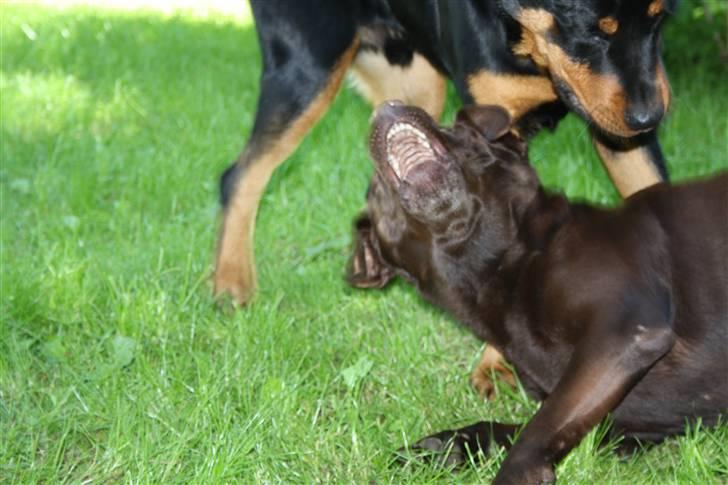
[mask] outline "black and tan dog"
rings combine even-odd
[[[632,195],[620,208],[609,210],[569,202],[561,195],[545,193],[526,157],[525,143],[509,132],[509,114],[497,107],[471,107],[459,112],[453,129],[441,129],[423,110],[389,102],[377,111],[370,147],[376,170],[368,195],[368,214],[356,223],[356,248],[349,278],[356,287],[381,287],[398,274],[414,284],[423,296],[451,313],[506,356],[531,396],[544,402],[522,431],[497,475],[496,483],[538,483],[554,479],[554,465],[610,412],[614,431],[631,440],[653,441],[681,431],[695,417],[710,426],[728,409],[728,172],[706,181],[676,186],[660,184]],[[482,421],[466,428],[437,433],[414,446],[441,453],[451,448],[448,464],[466,460],[466,448],[485,451],[491,440],[508,447],[519,426]]]
[[[255,124],[246,148],[221,179],[223,223],[218,245],[214,284],[216,294],[228,294],[241,305],[251,299],[256,283],[253,244],[254,223],[260,198],[272,173],[291,153],[332,102],[347,69],[355,74],[362,92],[375,104],[394,98],[422,107],[436,119],[444,107],[446,78],[450,78],[464,103],[504,105],[525,135],[545,126],[553,126],[569,109],[581,116],[591,127],[597,149],[619,191],[625,196],[665,178],[664,166],[654,131],[669,105],[669,89],[659,52],[660,24],[673,7],[675,0],[251,0],[262,53],[263,70]]]

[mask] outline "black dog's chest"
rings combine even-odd
[[[521,30],[516,22],[500,13],[497,2],[491,1],[475,2],[471,0],[387,0],[395,19],[407,30],[407,36],[417,50],[423,53],[434,66],[443,71],[452,79],[461,97],[467,102],[473,101],[467,86],[467,77],[482,70],[534,75],[540,72],[530,60],[513,56],[510,46],[520,38]]]

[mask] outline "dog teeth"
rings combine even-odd
[[[403,178],[409,170],[420,163],[432,159],[433,151],[425,134],[410,124],[400,122],[394,124],[389,130],[386,137],[387,149],[388,155],[387,160],[399,179]]]
[[[425,135],[425,134],[410,124],[408,123],[398,122],[393,125],[389,130],[387,134],[387,141],[389,141],[396,135],[403,132],[407,133],[409,135],[413,135],[423,142],[429,144]]]

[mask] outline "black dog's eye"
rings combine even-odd
[[[582,59],[587,59],[595,55],[606,51],[609,47],[610,43],[608,39],[604,38],[604,34],[592,34],[582,38],[580,42],[575,42],[574,47],[575,57]]]

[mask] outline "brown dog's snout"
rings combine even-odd
[[[372,114],[370,118],[370,123],[379,116],[386,115],[397,108],[404,106],[404,102],[400,100],[387,100],[376,107]]]

